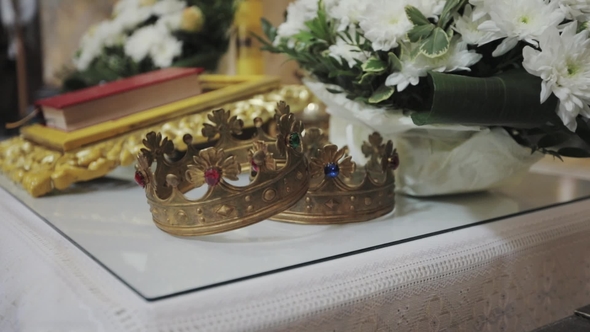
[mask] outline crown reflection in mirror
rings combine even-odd
[[[325,138],[319,129],[312,128],[307,130],[303,138],[303,145],[310,162],[310,188],[303,199],[285,211],[271,218],[273,220],[288,222],[308,224],[336,224],[367,221],[384,215],[393,211],[395,204],[394,192],[395,188],[394,171],[399,166],[399,158],[393,147],[392,140],[384,143],[382,137],[377,133],[371,134],[363,145],[362,150],[368,161],[364,167],[359,169],[347,153],[347,147],[340,148],[332,144],[325,144]]]
[[[147,135],[144,141],[146,148],[141,150],[138,159],[136,178],[144,188],[155,224],[161,229],[173,235],[186,236],[203,235],[223,232],[247,226],[268,218],[290,207],[304,196],[309,186],[309,172],[301,144],[302,123],[292,114],[284,114],[278,118],[276,141],[253,140],[246,152],[249,159],[248,166],[255,171],[248,186],[237,186],[229,182],[237,180],[242,169],[241,162],[237,156],[226,151],[236,151],[237,142],[224,136],[231,134],[231,130],[215,130],[220,136],[220,142],[216,146],[198,150],[192,143],[192,136],[186,134],[184,141],[188,147],[186,153],[180,160],[174,161],[166,156],[174,151],[173,143],[159,134],[152,132]],[[195,200],[187,198],[184,193],[203,186],[207,186],[204,196]],[[223,118],[219,114],[217,123],[229,123],[233,121],[229,114],[222,110]],[[274,154],[268,151],[271,146],[278,151]],[[203,133],[209,137],[207,130],[213,132],[210,127]]]

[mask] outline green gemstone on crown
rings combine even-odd
[[[301,139],[299,134],[297,133],[291,133],[288,138],[288,143],[291,148],[296,149],[300,147],[301,145]]]

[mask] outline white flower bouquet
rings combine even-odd
[[[310,73],[306,83],[327,105],[339,125],[354,124],[345,130],[333,130],[333,140],[347,140],[351,147],[359,131],[376,130],[395,139],[402,161],[398,183],[401,191],[416,195],[435,195],[488,189],[526,170],[545,153],[558,157],[590,157],[590,40],[589,35],[590,1],[583,0],[298,0],[288,6],[286,21],[276,29],[264,20],[265,50],[288,55]]]
[[[227,51],[229,40],[229,30],[232,24],[236,9],[236,1],[232,0],[215,1],[201,0],[120,0],[115,4],[111,18],[100,23],[86,32],[80,42],[80,47],[73,59],[75,70],[66,74],[64,81],[64,90],[72,90],[94,85],[104,81],[110,81],[170,66],[201,67],[214,71],[221,56]]]

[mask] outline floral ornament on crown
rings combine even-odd
[[[310,128],[305,130],[305,134],[302,140],[305,154],[309,157],[317,157],[317,152],[324,146],[328,143],[327,137],[324,134],[321,129],[317,128]]]
[[[379,134],[375,132],[369,136],[368,141],[363,143],[361,150],[366,157],[370,158],[367,164],[368,169],[383,172],[387,171],[387,169],[391,169],[395,171],[399,166],[399,157],[395,149],[394,150],[392,141],[389,141],[385,144],[383,144],[383,137]]]
[[[294,114],[289,113],[281,116],[278,122],[278,133],[276,139],[276,143],[277,149],[281,156],[285,156],[287,148],[288,147],[296,151],[300,151],[302,141],[301,140],[301,134],[303,130],[303,123],[295,118]]]
[[[203,124],[202,134],[210,140],[214,139],[217,134],[224,135],[231,135],[229,134],[239,135],[242,133],[243,123],[242,119],[238,119],[235,115],[230,117],[230,111],[228,110],[218,109],[220,110],[214,110],[212,114],[208,114],[208,119],[214,124],[209,124],[207,123]]]
[[[150,168],[151,164],[146,153],[141,153],[138,157],[138,163],[136,166],[136,170],[134,178],[137,184],[143,188],[153,185],[154,181],[153,180],[153,175]]]
[[[238,176],[241,172],[241,167],[234,156],[225,157],[225,153],[222,149],[208,148],[207,149],[201,150],[198,155],[193,157],[194,164],[186,166],[188,169],[185,174],[187,180],[196,187],[200,187],[205,183],[212,187],[218,184],[223,177],[234,181],[238,180]]]
[[[281,115],[287,115],[291,113],[290,108],[290,106],[284,101],[279,101],[278,103],[277,101],[277,106],[275,109],[275,117],[274,115],[275,122],[279,123]]]
[[[347,147],[344,147],[340,149],[335,145],[329,144],[318,150],[318,157],[311,158],[310,171],[311,178],[316,178],[324,176],[326,178],[336,178],[341,175],[347,178],[351,177],[356,168],[356,164],[351,160],[352,156],[346,156]]]
[[[268,150],[267,144],[263,141],[257,141],[253,143],[253,147],[249,151],[249,155],[253,174],[258,173],[260,169],[275,170],[276,168],[276,162],[272,155]]]
[[[174,152],[174,146],[173,142],[166,137],[162,139],[162,134],[160,133],[151,132],[147,134],[145,139],[143,139],[143,144],[147,147],[140,150],[142,155],[146,157],[148,164],[150,164],[157,158],[161,157],[166,154],[170,154]]]

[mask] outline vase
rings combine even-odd
[[[306,78],[303,83],[327,106],[327,112],[331,115],[330,124],[330,141],[340,146],[347,145],[354,160],[359,164],[367,162],[361,150],[362,144],[372,132],[378,131],[385,139],[392,140],[400,158],[400,165],[396,173],[396,192],[419,197],[469,193],[489,190],[510,183],[516,182],[529,170],[531,166],[543,157],[543,153],[531,153],[530,149],[517,144],[511,136],[502,128],[473,127],[456,125],[450,126],[415,126],[410,117],[404,115],[402,111],[386,110],[350,100],[343,94],[330,93],[327,89],[338,89],[338,86],[331,86]]]

